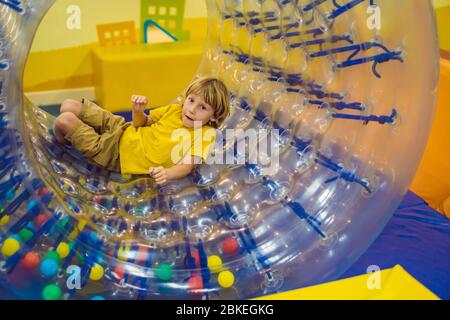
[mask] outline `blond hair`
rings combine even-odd
[[[191,94],[197,94],[202,96],[206,103],[212,107],[214,111],[213,117],[217,120],[209,124],[215,128],[219,127],[229,114],[230,110],[229,103],[230,105],[230,94],[225,84],[220,80],[216,78],[210,77],[202,77],[196,79],[190,84],[182,95],[182,99],[183,103],[187,97]]]

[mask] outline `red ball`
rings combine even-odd
[[[137,252],[136,253],[136,262],[139,263],[145,263],[147,259],[148,252],[147,248],[143,246],[139,246],[139,248]]]
[[[27,253],[22,260],[22,265],[25,269],[32,270],[38,267],[40,263],[40,258],[38,254],[34,252],[31,251]]]
[[[41,198],[45,196],[47,193],[48,195],[48,189],[45,187],[43,187],[39,189],[37,193],[40,198],[41,196]]]
[[[117,278],[115,279],[122,280],[124,278],[125,272],[121,267],[115,267],[113,272],[115,277]]]
[[[187,283],[190,291],[194,291],[199,290],[203,288],[203,281],[201,276],[199,275],[195,275],[190,278],[189,279]]]
[[[192,259],[193,257],[195,261],[195,266],[198,267],[200,267],[200,257],[198,253],[196,252],[191,252]],[[188,267],[188,265],[187,260],[188,258],[187,255],[184,261],[185,261],[185,266]]]
[[[222,248],[224,253],[229,254],[233,254],[237,253],[239,249],[239,245],[236,239],[231,237],[229,237],[223,241],[223,246]]]
[[[46,214],[40,214],[35,218],[34,223],[35,221],[36,230],[39,230],[40,228],[49,218]]]

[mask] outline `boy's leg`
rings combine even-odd
[[[89,125],[94,128],[97,133],[101,134],[112,131],[121,126],[125,123],[124,117],[117,116],[99,106],[91,101],[87,99],[83,98],[81,104],[81,109],[79,113],[79,118],[85,123]]]
[[[70,144],[70,142],[65,139],[65,135],[70,131],[72,130],[82,122],[80,121],[76,115],[70,112],[64,112],[59,115],[55,120],[55,135],[56,139],[59,143],[66,144]]]
[[[86,124],[69,111],[59,116],[56,120],[56,127],[60,129],[61,134],[63,134],[66,141],[72,144],[74,148],[78,150],[82,154],[97,164],[109,170],[120,171],[119,162],[119,152],[118,147],[122,131],[118,130],[111,132],[107,132],[103,134],[98,134],[91,125]]]
[[[61,105],[60,110],[60,114],[62,114],[66,112],[70,112],[74,114],[79,118],[80,117],[80,113],[83,106],[83,105],[80,101],[72,99],[65,99]]]

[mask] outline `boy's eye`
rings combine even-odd
[[[206,110],[208,109],[204,106],[202,106],[202,110]]]

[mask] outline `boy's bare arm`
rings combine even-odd
[[[189,174],[193,169],[196,162],[194,161],[196,160],[193,155],[189,161],[175,165],[167,169],[163,167],[149,168],[149,172],[155,180],[157,184],[163,184],[171,180],[181,179]]]
[[[154,123],[149,114],[147,117],[146,115],[146,124],[144,125],[149,126]]]
[[[145,112],[144,111],[148,103],[148,99],[144,96],[134,95],[131,98],[132,106],[133,104],[132,111],[132,118],[134,127],[138,128],[141,127],[149,125],[149,118],[151,122],[150,117],[146,116]]]

